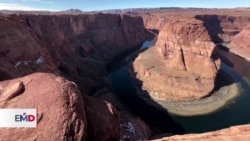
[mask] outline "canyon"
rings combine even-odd
[[[133,53],[139,52],[124,62],[129,64],[128,74],[136,84],[138,97],[152,107],[144,106],[148,110],[153,107],[165,110],[168,118],[168,112],[173,113],[180,104],[171,107],[164,105],[164,101],[196,101],[213,97],[220,92],[223,100],[212,99],[201,104],[207,109],[206,102],[216,106],[212,111],[219,109],[238,96],[239,84],[234,84],[232,79],[223,71],[223,63],[227,64],[236,72],[248,80],[250,75],[249,68],[249,60],[250,36],[249,27],[250,17],[248,9],[232,9],[228,10],[208,9],[169,9],[136,10],[119,14],[86,13],[80,14],[54,13],[38,13],[34,14],[27,12],[23,13],[13,12],[2,13],[0,17],[0,63],[0,108],[27,108],[31,106],[39,109],[38,114],[38,129],[0,129],[0,138],[6,140],[35,140],[96,140],[100,141],[111,140],[129,140],[133,141],[154,139],[161,140],[222,140],[226,139],[237,140],[248,140],[250,131],[250,125],[235,126],[227,129],[202,134],[172,135],[181,133],[175,132],[173,127],[182,127],[170,117],[166,126],[167,132],[151,123],[158,122],[156,116],[154,121],[144,120],[149,115],[142,113],[138,115],[132,110],[136,107],[130,107],[121,99],[108,76],[111,72],[109,68]],[[188,105],[184,110],[189,109],[184,115],[193,115],[196,111],[209,112],[201,107],[191,105],[191,109]],[[154,47],[139,50],[143,43],[154,38],[156,39]],[[217,85],[220,81],[227,82],[227,84]],[[129,85],[123,82],[119,85]]]
[[[49,140],[69,140],[68,137],[74,140],[118,140],[123,137],[136,140],[150,137],[150,131],[147,125],[139,119],[131,115],[113,94],[106,76],[107,72],[106,67],[117,55],[141,45],[145,41],[154,36],[144,28],[142,18],[123,15],[103,14],[65,15],[60,14],[56,15],[14,14],[7,14],[0,17],[1,38],[0,41],[1,46],[0,53],[1,55],[0,78],[5,84],[1,85],[1,108],[14,108],[16,107],[25,108],[30,99],[26,99],[25,94],[32,99],[33,94],[33,107],[40,109],[43,117],[38,125],[38,132],[33,134],[35,138]],[[55,81],[46,80],[48,74],[35,75],[34,72],[44,73],[48,73],[63,77],[77,84],[73,89],[70,85],[64,88],[67,93],[60,101],[57,96],[64,94],[60,91],[54,91],[54,87],[58,89],[64,86],[64,83],[52,86]],[[67,119],[61,119],[59,125],[53,125],[53,121],[43,124],[41,124],[54,117],[48,117],[54,111],[56,119],[62,116],[72,118],[72,122],[66,123]],[[8,135],[12,134],[12,130],[0,129],[0,133],[5,132],[5,135],[0,137],[8,140],[14,140],[16,137]],[[16,86],[22,86],[22,90],[18,95],[22,92],[24,96],[16,97]],[[39,135],[48,127],[47,124],[53,126],[47,135]],[[120,113],[110,111],[113,107],[108,101],[112,102]],[[13,129],[21,135],[28,131],[20,129]],[[27,75],[24,79],[30,79],[30,83],[27,87],[22,77]],[[91,95],[93,98],[83,102],[80,99]],[[64,133],[58,134],[60,128],[65,128]],[[57,107],[53,107],[53,101],[58,101]],[[10,86],[8,84],[8,79],[13,79]],[[3,92],[10,87],[10,93]],[[30,134],[27,138],[23,137],[24,140],[32,138]],[[16,101],[21,101],[20,105],[15,105]],[[64,113],[70,108],[74,110]],[[64,104],[72,102],[69,106]],[[140,132],[132,132],[132,129]],[[79,101],[74,102],[75,99],[79,99]],[[12,83],[14,88],[12,93]],[[36,83],[40,87],[35,87]],[[46,107],[51,108],[51,112]],[[51,101],[47,101],[48,97]],[[88,107],[83,106],[88,104]],[[66,105],[62,107],[59,105]],[[14,97],[9,99],[8,97]]]
[[[239,10],[235,10],[238,12],[215,10],[205,10],[198,13],[197,11],[185,9],[179,13],[171,9],[166,12],[157,11],[150,13],[143,12],[135,15],[142,15],[146,27],[158,33],[156,45],[138,55],[130,67],[134,81],[137,81],[137,85],[143,89],[138,94],[149,103],[159,105],[164,108],[169,112],[174,114],[188,116],[207,114],[220,109],[235,98],[242,89],[231,81],[229,77],[224,74],[228,73],[228,68],[225,70],[225,63],[230,66],[248,82],[249,77],[248,60],[247,56],[249,43],[249,33],[248,31],[249,15]],[[212,139],[223,140],[223,134],[220,138],[209,137],[199,138],[199,135],[190,135],[190,139],[188,135],[183,136],[163,139],[161,140],[182,140],[186,139],[192,140],[208,140]],[[243,137],[239,139],[245,140],[249,137]],[[152,18],[157,23],[151,22]],[[182,16],[181,12],[186,12]],[[223,81],[229,84],[223,84]],[[249,87],[248,83],[245,87]],[[217,85],[222,83],[222,86]],[[229,130],[222,130],[226,132]],[[210,134],[217,134],[216,132]],[[209,135],[205,133],[204,136]],[[193,119],[199,119],[194,117]],[[192,125],[187,123],[191,127]],[[206,87],[206,85],[211,87]]]

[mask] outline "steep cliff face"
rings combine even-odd
[[[214,42],[218,43],[221,42],[230,42],[234,36],[244,29],[250,21],[250,16],[248,15],[242,15],[244,16],[238,15],[233,15],[235,16],[227,15],[196,15],[195,18],[203,21],[211,36]]]
[[[232,39],[230,51],[240,56],[241,56],[249,61],[250,61],[250,23],[249,25]]]
[[[208,31],[211,37],[215,43],[226,42],[230,42],[235,35],[236,35],[245,28],[250,21],[250,17],[249,12],[248,10],[234,9],[236,10],[225,10],[193,9],[194,10],[188,9],[170,9],[166,10],[155,10],[151,12],[146,12],[138,13],[136,14],[142,16],[144,23],[145,27],[149,29],[154,29],[159,31],[163,28],[165,24],[169,22],[172,18],[177,17],[193,17],[204,22],[204,24]]]
[[[250,66],[249,59],[250,61],[250,31],[249,24],[247,27],[243,29],[240,33],[233,37],[231,43],[226,44],[222,44],[223,47],[228,49],[226,50],[224,50],[217,48],[217,53],[221,58],[221,59],[234,69],[234,70],[242,76],[250,78],[250,70],[248,69]]]
[[[0,17],[1,38],[0,41],[1,47],[0,51],[1,57],[1,65],[0,67],[2,79],[0,80],[22,76],[39,71],[58,73],[62,73],[64,76],[68,76],[70,79],[85,82],[85,91],[88,92],[102,85],[102,78],[105,73],[105,67],[115,56],[120,54],[125,51],[138,46],[151,37],[152,37],[144,27],[142,19],[138,17],[132,17],[121,15],[85,14],[87,15],[56,15],[52,16],[44,15],[12,15]]]
[[[148,29],[153,29],[158,31],[158,32],[162,29],[166,22],[167,23],[171,17],[171,15],[155,14],[149,13],[147,14],[140,14],[140,16],[142,16],[144,23],[145,27]]]
[[[201,21],[191,18],[177,18],[172,20],[164,26],[159,35],[155,47],[152,48],[144,52],[137,57],[133,65],[138,79],[143,81],[143,87],[150,92],[150,96],[156,99],[162,100],[167,99],[181,99],[185,100],[190,99],[197,99],[208,95],[214,87],[214,83],[217,72],[220,66],[218,61],[213,60],[212,56],[215,45],[212,41],[206,29]]]

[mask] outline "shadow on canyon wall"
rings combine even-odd
[[[215,51],[217,55],[221,60],[224,64],[223,65],[224,68],[231,68],[231,70],[235,72],[236,76],[232,76],[234,77],[234,82],[239,82],[241,84],[242,88],[246,90],[250,90],[250,88],[249,84],[247,84],[246,80],[243,80],[244,77],[249,78],[250,78],[250,70],[247,68],[250,68],[250,62],[241,57],[237,55],[230,52],[227,46],[219,45],[216,49],[216,51]]]
[[[8,80],[12,78],[9,73],[8,73],[5,71],[0,69],[0,81]]]
[[[219,34],[223,34],[224,33],[223,29],[220,24],[221,22],[219,18],[218,19],[218,15],[196,15],[195,18],[204,22],[204,26],[206,27],[208,31],[210,36],[211,36],[214,43],[220,43],[224,41],[219,37]]]

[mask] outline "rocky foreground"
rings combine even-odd
[[[22,128],[18,129],[16,128],[0,129],[1,136],[1,140],[7,140],[5,141],[16,140],[82,140],[86,139],[105,140],[115,139],[119,138],[119,117],[117,112],[110,103],[91,98],[86,95],[83,98],[76,84],[56,75],[45,73],[34,73],[34,74],[13,80],[5,81],[0,83],[1,92],[0,99],[0,104],[1,108],[38,108],[38,125],[37,129]],[[109,135],[105,133],[107,129],[115,131]],[[97,109],[103,116],[99,115],[96,111]],[[111,120],[110,124],[104,124]],[[103,134],[102,137],[97,135]],[[98,127],[101,123],[102,127]],[[93,122],[94,118],[96,122]]]
[[[199,134],[189,134],[180,136],[180,135],[169,137],[153,140],[154,141],[248,141],[250,137],[250,126],[248,125],[244,125],[240,126],[235,126],[225,129],[214,132],[211,132]]]

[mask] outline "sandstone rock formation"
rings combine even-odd
[[[212,41],[206,29],[201,21],[191,18],[178,18],[172,20],[164,26],[159,35],[155,47],[152,48],[144,52],[137,57],[133,65],[138,79],[143,81],[143,87],[149,91],[151,97],[158,100],[171,99],[185,100],[192,99],[199,99],[209,94],[213,90],[215,78],[220,66],[219,61],[213,60],[212,56],[215,45]]]
[[[250,15],[246,14],[243,13],[242,15],[234,13],[233,12],[230,16],[230,10],[229,13],[223,13],[224,15],[217,14],[209,15],[197,15],[194,17],[204,22],[206,27],[208,30],[214,42],[218,43],[223,42],[230,42],[234,36],[238,34],[239,32],[245,28],[250,21]]]
[[[120,120],[120,141],[124,141],[128,140],[132,141],[145,140],[149,139],[151,136],[151,132],[148,126],[140,119],[131,115],[132,114],[128,113],[128,109],[123,104],[118,97],[105,88],[98,91],[93,95],[93,97],[97,97],[106,101],[108,101],[112,103],[119,112]]]
[[[250,70],[248,69],[250,66],[249,59],[250,61],[250,28],[249,30],[250,25],[249,25],[243,29],[240,33],[233,37],[230,43],[223,43],[217,46],[221,46],[217,48],[216,49],[216,53],[226,64],[230,66],[238,73],[242,76],[245,77],[250,77]],[[220,49],[220,47],[222,47],[225,49]]]
[[[21,128],[4,128],[0,129],[0,133],[1,140],[42,140],[80,140],[78,141],[87,140],[98,140],[102,141],[111,140],[118,140],[120,137],[120,121],[118,113],[110,103],[92,98],[86,95],[82,96],[76,84],[56,75],[43,73],[37,73],[11,80],[0,82],[1,93],[0,96],[0,108],[29,108],[33,107],[38,109],[38,122],[37,129]]]
[[[137,15],[142,16],[143,20],[144,20],[144,24],[147,29],[152,29],[160,31],[166,23],[170,21],[173,17],[193,17],[204,22],[205,26],[208,30],[210,35],[214,42],[218,43],[219,42],[230,42],[235,35],[245,28],[250,21],[249,9],[210,9],[188,8],[154,8],[156,9],[141,10],[139,9],[138,11],[134,10],[134,14],[132,15]]]
[[[137,47],[152,36],[144,27],[142,19],[139,17],[131,17],[124,15],[120,15],[88,14],[83,14],[81,15],[7,15],[0,18],[1,39],[0,40],[1,47],[0,52],[1,56],[0,58],[1,64],[0,68],[1,76],[0,80],[14,78],[26,75],[35,72],[50,72],[63,75],[79,84],[79,88],[85,92],[90,93],[101,87],[105,84],[104,76],[106,71],[105,68],[108,63],[116,56],[127,50]],[[80,84],[84,84],[84,88],[82,88]]]
[[[0,128],[0,138],[7,141],[14,140],[71,140],[75,140],[80,141],[85,139],[87,127],[85,107],[83,98],[81,96],[80,92],[75,84],[63,78],[50,74],[35,73],[37,74],[34,74],[12,80],[0,82],[0,87],[1,91],[0,98],[0,108],[38,108],[38,122],[37,129],[27,128]]]
[[[92,140],[98,140],[102,141],[113,140],[118,140],[120,137],[120,118],[118,113],[111,103],[97,99],[94,99],[86,95],[84,96],[85,102],[85,109],[87,120],[87,140],[91,141]]]
[[[218,48],[216,49],[216,53],[219,54],[219,55],[223,62],[224,62],[229,66],[233,68],[233,70],[239,74],[244,77],[250,77],[250,69],[249,71],[250,64],[247,58],[248,53],[248,49],[246,48],[238,48],[236,45],[235,47],[230,44],[226,44],[224,45],[228,48],[227,49],[226,51]]]
[[[217,131],[205,133],[197,134],[175,135],[177,136],[166,137],[161,139],[151,140],[154,141],[248,141],[250,137],[250,125],[243,125],[241,126],[235,126],[225,129]]]
[[[249,27],[247,27],[234,37],[230,45],[231,45],[230,52],[232,52],[248,60],[249,62],[250,60],[250,25],[247,26]]]

